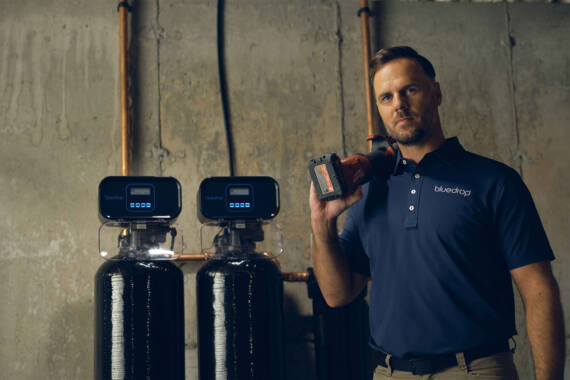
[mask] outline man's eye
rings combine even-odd
[[[391,98],[391,96],[389,95],[385,95],[381,97],[380,100],[383,104],[384,103],[390,100]]]
[[[414,87],[410,87],[407,89],[407,93],[410,94],[415,94],[417,91],[418,90]]]

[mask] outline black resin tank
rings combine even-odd
[[[201,268],[197,275],[198,340],[199,368],[199,379],[204,380],[280,380],[285,378],[283,340],[283,325],[282,308],[283,294],[281,272],[275,263],[265,256],[245,250],[241,252],[234,252],[230,255],[218,254]]]
[[[183,296],[183,276],[181,270],[170,261],[145,261],[125,259],[106,261],[99,269],[95,277],[95,379],[113,380],[117,379],[124,380],[144,379],[153,380],[183,380],[185,368],[184,363],[184,319]]]

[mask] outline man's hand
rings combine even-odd
[[[333,233],[336,239],[336,220],[340,214],[362,198],[362,194],[361,187],[358,187],[355,192],[346,196],[346,197],[326,202],[319,200],[313,182],[311,182],[309,198],[309,201],[311,213],[311,220],[314,234],[324,237]]]
[[[550,263],[546,260],[516,268],[511,271],[511,275],[518,289],[523,301],[528,335],[531,345],[534,362],[536,378],[538,380],[562,380],[563,376],[565,360],[565,338],[563,316],[558,287],[555,279],[552,274]]]
[[[349,263],[345,254],[339,244],[336,224],[338,216],[348,208],[362,198],[361,188],[346,197],[327,202],[319,200],[313,183],[311,183],[309,202],[311,210],[311,220],[314,239],[313,262],[316,277],[323,296],[328,305],[332,307],[342,306],[352,301],[363,289],[367,281],[367,277],[361,274],[351,272]]]

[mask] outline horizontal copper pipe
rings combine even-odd
[[[272,253],[268,252],[261,252],[261,254],[271,259],[279,268],[280,269],[281,267],[280,262],[278,260]]]
[[[211,253],[175,253],[174,256],[178,262],[203,262],[207,260],[214,255]],[[304,282],[308,281],[309,277],[309,272],[283,272],[282,277],[283,281],[290,282]],[[280,268],[280,264],[277,258],[276,258],[269,252],[261,252],[261,254],[269,258]]]
[[[205,261],[211,257],[214,255],[212,254],[205,253],[207,254],[199,253],[175,253],[174,256],[178,262],[196,262]]]
[[[282,273],[282,277],[283,281],[292,282],[307,282],[309,279],[309,273],[307,272],[284,272],[286,273]]]

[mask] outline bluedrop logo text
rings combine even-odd
[[[461,189],[457,187],[453,188],[449,187],[445,187],[442,185],[440,186],[434,186],[434,190],[435,192],[439,192],[451,194],[456,194],[460,195],[464,197],[469,197],[471,194],[471,190]]]

